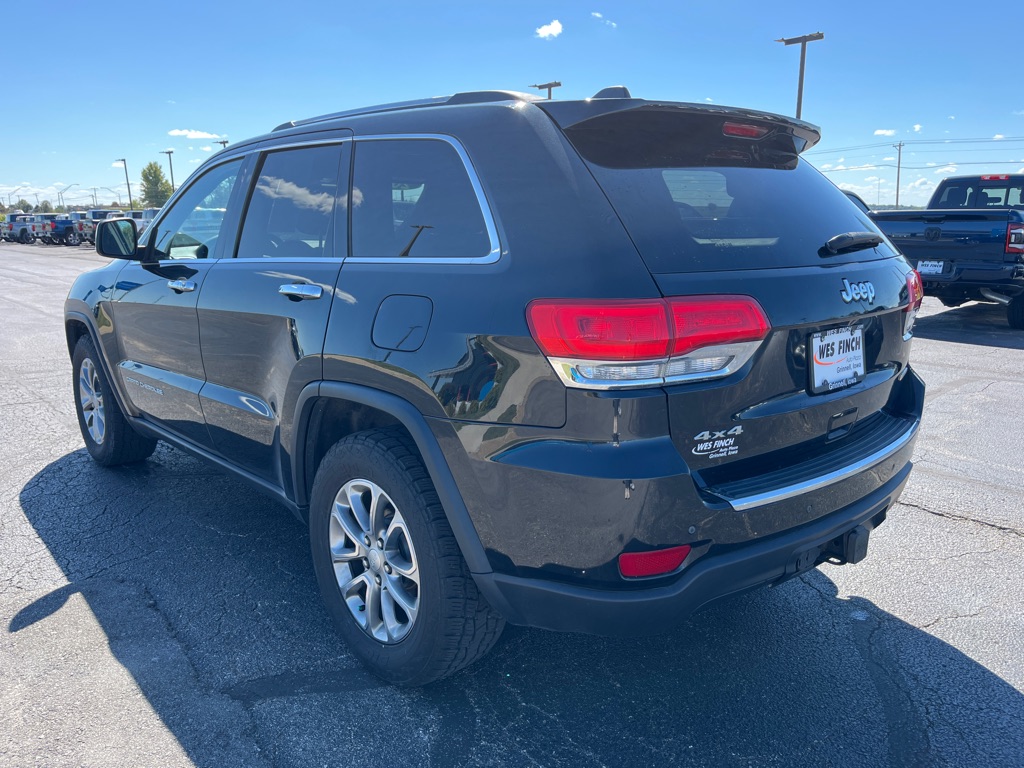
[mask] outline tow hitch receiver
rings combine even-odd
[[[829,542],[824,549],[826,561],[836,564],[855,564],[865,559],[867,555],[869,538],[871,529],[868,525],[862,524]]]

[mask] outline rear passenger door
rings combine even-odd
[[[267,150],[258,158],[236,248],[209,271],[199,300],[198,313],[206,381],[201,393],[202,407],[215,449],[233,464],[275,487],[289,489],[290,480],[282,470],[292,441],[294,405],[304,386],[322,378],[323,345],[335,286],[347,244],[345,205],[351,144],[347,134],[335,133],[314,143]]]

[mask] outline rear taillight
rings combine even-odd
[[[904,309],[905,315],[904,330],[905,336],[910,334],[921,307],[924,295],[923,283],[919,272],[915,269],[906,275],[907,290],[908,294],[908,304]]]
[[[602,300],[546,299],[533,301],[526,309],[531,335],[566,385],[592,389],[619,389],[725,377],[740,368],[748,361],[772,327],[757,301],[748,296],[698,296],[642,300]]]
[[[1008,254],[1024,254],[1024,224],[1018,223],[1008,223],[1007,228],[1005,251]]]
[[[625,553],[620,555],[618,559],[620,572],[624,577],[631,578],[647,577],[671,573],[680,567],[691,551],[691,547],[686,545],[666,549],[635,553]]]

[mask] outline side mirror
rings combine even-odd
[[[138,235],[137,226],[134,220],[125,218],[104,220],[97,222],[97,228],[95,238],[96,250],[98,254],[114,258],[131,260],[137,259]]]

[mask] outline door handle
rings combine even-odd
[[[321,286],[309,284],[284,284],[279,287],[279,294],[286,296],[290,299],[295,301],[317,299],[321,298],[323,291]]]
[[[196,283],[192,281],[183,279],[178,279],[174,280],[169,280],[167,284],[169,288],[179,293],[194,291],[197,287]]]

